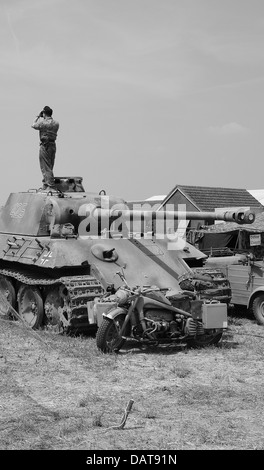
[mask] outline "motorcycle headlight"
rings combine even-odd
[[[127,302],[129,295],[130,294],[126,291],[122,289],[119,289],[115,294],[115,301],[116,301],[118,305],[123,305]]]

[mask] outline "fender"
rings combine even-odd
[[[117,316],[121,314],[125,314],[126,315],[128,311],[127,309],[119,307],[114,307],[111,309],[106,313],[104,313],[102,314],[104,318],[110,318],[108,319],[114,320]]]
[[[257,293],[261,293],[262,291],[264,294],[264,286],[259,286],[261,287],[256,288],[251,294],[248,300],[247,304],[247,308],[250,308],[251,305],[253,300]]]
[[[107,312],[108,313],[103,313],[103,317],[105,318],[109,318],[110,320],[115,321],[115,319],[119,314],[127,315],[128,309],[123,308],[119,307],[115,307]],[[125,336],[129,336],[131,332],[132,325],[129,317],[127,317],[123,324],[122,329],[122,335]]]

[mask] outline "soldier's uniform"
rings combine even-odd
[[[39,119],[33,123],[32,128],[39,130],[40,142],[39,156],[40,166],[43,177],[43,190],[49,187],[54,188],[54,178],[53,169],[55,160],[56,148],[56,142],[57,134],[59,127],[59,123],[52,118],[53,117],[47,117]]]

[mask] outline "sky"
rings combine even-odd
[[[0,205],[4,204],[9,193],[41,187],[42,178],[38,159],[39,143],[38,132],[31,128],[32,121],[46,104],[53,109],[53,117],[60,123],[54,172],[56,176],[82,176],[86,191],[99,193],[103,188],[107,193],[129,200],[140,200],[156,195],[166,195],[176,184],[204,186],[263,189],[264,109],[264,0],[0,0],[0,87],[1,135],[0,144],[1,166]]]

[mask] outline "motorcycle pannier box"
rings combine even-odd
[[[218,329],[227,328],[227,305],[224,303],[219,303],[221,302],[217,303],[204,303],[202,307],[202,317],[203,327],[206,329]]]

